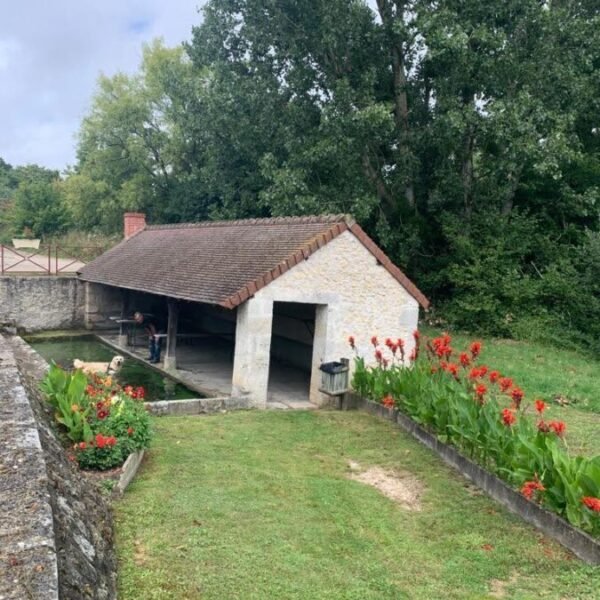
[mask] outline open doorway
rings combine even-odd
[[[289,302],[274,302],[273,313],[269,376],[267,399],[273,405],[281,405],[287,407],[307,407],[311,406],[309,402],[315,328],[316,304]]]

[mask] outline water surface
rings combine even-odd
[[[52,338],[41,338],[31,337],[26,340],[35,350],[49,362],[53,360],[58,365],[65,369],[72,369],[73,360],[78,359],[91,362],[96,361],[109,362],[118,352],[92,335],[87,336],[72,336]],[[121,385],[142,386],[146,389],[146,400],[150,401],[176,399],[186,399],[202,397],[200,393],[190,390],[173,379],[162,374],[150,368],[142,362],[130,357],[126,356],[124,363],[116,378]]]

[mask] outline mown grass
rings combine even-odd
[[[596,598],[600,583],[600,571],[588,566],[474,489],[427,450],[392,425],[362,413],[318,412],[262,412],[241,412],[209,417],[155,419],[156,439],[137,478],[116,506],[117,542],[119,561],[119,596],[124,599],[324,599],[551,598]],[[391,468],[417,476],[425,488],[421,512],[406,511],[371,487],[348,479],[349,459],[366,466]]]
[[[482,362],[512,378],[525,391],[527,400],[542,399],[551,405],[546,415],[550,419],[564,420],[567,424],[567,443],[574,454],[600,455],[600,362],[582,352],[560,349],[538,343],[488,338],[479,338],[483,343]],[[474,338],[450,332],[453,339],[453,346],[459,349],[465,349]],[[432,337],[440,334],[440,330],[424,327],[421,331],[426,335]],[[557,400],[569,402],[561,405]]]

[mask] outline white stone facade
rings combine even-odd
[[[320,363],[347,357],[353,361],[354,354],[348,343],[349,336],[354,336],[358,351],[369,363],[374,362],[374,354],[370,339],[375,334],[382,343],[386,337],[405,339],[407,357],[414,347],[412,333],[417,328],[419,307],[418,302],[405,289],[376,259],[350,231],[346,231],[262,289],[238,308],[233,380],[234,392],[249,393],[256,407],[266,405],[273,308],[273,302],[295,302],[317,304],[310,390],[310,401],[322,405],[327,397],[320,393]]]

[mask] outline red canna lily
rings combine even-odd
[[[566,424],[562,421],[549,421],[548,425],[559,437],[563,436],[566,430]]]
[[[586,507],[595,512],[600,512],[600,498],[590,497],[583,497],[582,502]]]
[[[537,479],[525,482],[521,489],[521,493],[530,501],[536,491],[545,491],[545,487]]]
[[[511,409],[505,408],[502,412],[502,418],[504,425],[508,426],[512,426],[516,421],[516,418],[513,411]]]

